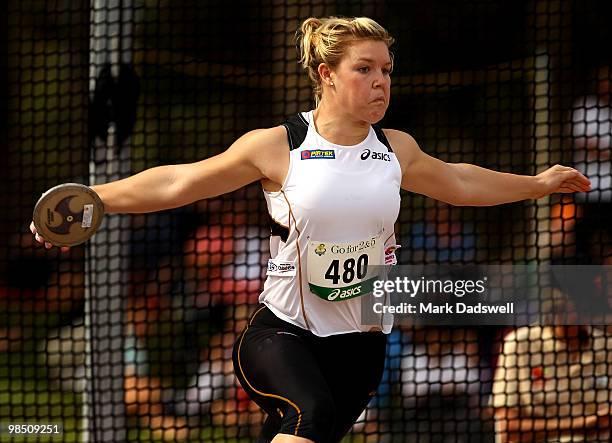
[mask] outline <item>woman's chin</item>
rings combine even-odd
[[[383,108],[385,109],[375,109],[371,111],[368,115],[367,121],[371,124],[375,124],[377,123],[384,118],[386,111],[386,107]]]

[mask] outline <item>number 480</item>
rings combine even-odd
[[[344,284],[350,284],[356,277],[361,280],[366,276],[368,263],[368,254],[363,254],[358,257],[357,261],[353,258],[344,259],[342,276],[340,276],[340,260],[334,259],[331,263],[325,274],[325,278],[332,281],[335,284],[339,283],[341,277]]]

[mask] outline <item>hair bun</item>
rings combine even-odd
[[[320,19],[313,17],[306,19],[296,33],[296,46],[299,56],[299,60],[303,67],[307,69],[316,59],[315,49],[316,45],[314,41],[316,32],[322,25],[323,23]]]
[[[307,34],[314,34],[317,29],[322,25],[322,21],[318,18],[312,17],[310,17],[303,22],[300,29],[300,33],[303,37]]]

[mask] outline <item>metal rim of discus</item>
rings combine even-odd
[[[66,183],[54,187],[45,192],[36,203],[33,214],[33,222],[38,233],[48,242],[56,246],[75,246],[85,242],[95,233],[102,221],[104,213],[104,206],[98,195],[86,185],[75,183]]]

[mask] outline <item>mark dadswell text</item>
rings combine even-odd
[[[395,305],[385,305],[382,303],[374,303],[373,308],[374,312],[378,314],[384,313],[395,314],[514,314],[514,302],[508,302],[504,304],[492,305],[484,303],[467,304],[462,302],[437,304],[432,302],[421,302],[419,303],[402,303]]]
[[[419,305],[420,313],[423,314],[514,314],[514,306],[511,302],[501,305],[490,305],[482,303],[470,304],[459,302],[454,304],[446,303],[442,304],[426,303],[421,302]]]

